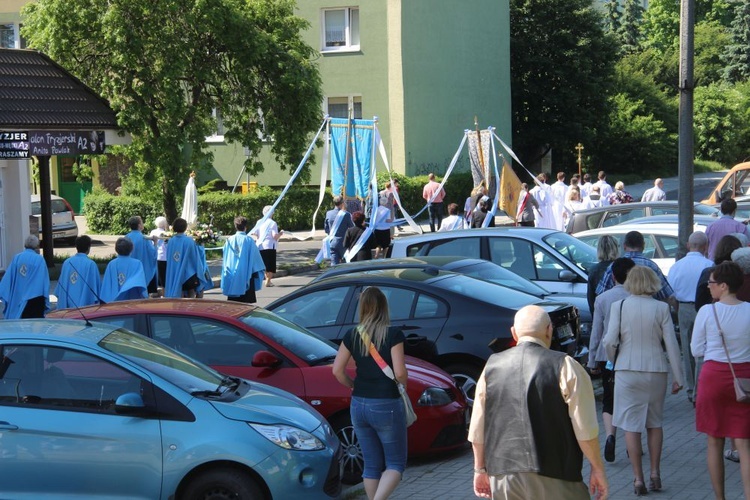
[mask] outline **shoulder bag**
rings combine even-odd
[[[417,418],[412,405],[405,388],[395,377],[393,370],[385,361],[379,353],[370,339],[368,334],[358,327],[357,329],[365,344],[369,344],[369,352],[375,361],[386,376],[395,382],[405,409],[406,423],[407,427],[411,426],[417,419]]]
[[[737,401],[743,403],[750,404],[750,378],[738,378],[735,373],[725,341],[724,335],[720,325],[718,315],[716,310],[715,303],[712,303],[712,308],[722,342],[733,379],[736,398]]]

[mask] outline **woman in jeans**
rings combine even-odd
[[[726,437],[733,438],[738,451],[745,498],[750,500],[750,405],[736,401],[732,375],[728,362],[731,361],[737,378],[750,378],[750,304],[737,298],[736,293],[744,281],[741,268],[735,262],[724,262],[712,268],[708,283],[711,295],[717,302],[703,306],[697,314],[691,342],[691,352],[695,357],[704,356],[704,362],[698,381],[698,394],[696,404],[696,430],[708,435],[707,460],[710,477],[716,498],[724,498],[724,466],[722,455]],[[728,360],[719,330],[720,325],[729,355]]]
[[[395,382],[385,374],[370,353],[371,343],[385,362],[391,367],[397,380],[406,387],[407,373],[404,357],[404,336],[401,330],[389,326],[388,303],[383,293],[377,287],[368,287],[361,293],[359,301],[359,325],[345,334],[333,365],[333,372],[338,381],[345,386],[353,389],[350,411],[352,423],[361,447],[364,459],[363,481],[368,499],[386,500],[399,483],[406,464],[407,448],[407,430],[404,406]],[[356,366],[356,378],[352,379],[346,371],[350,358],[354,359]]]

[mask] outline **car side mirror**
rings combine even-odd
[[[254,367],[274,368],[278,366],[282,363],[282,360],[272,353],[268,351],[263,351],[263,350],[255,353],[250,364]]]
[[[143,415],[146,411],[146,406],[141,396],[136,393],[132,392],[120,395],[115,402],[115,413],[122,415]]]
[[[571,282],[575,281],[577,279],[577,275],[573,272],[569,270],[565,269],[566,270],[561,270],[558,275],[558,278],[560,281]]]

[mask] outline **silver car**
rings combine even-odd
[[[55,195],[51,195],[52,229],[52,236],[54,241],[59,241],[68,244],[73,244],[78,235],[78,228],[75,219],[75,214],[70,204],[64,198]],[[38,219],[38,229],[41,237],[42,228],[41,221],[41,203],[39,195],[31,195],[31,213]]]

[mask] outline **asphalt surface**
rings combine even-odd
[[[706,466],[706,437],[695,431],[694,409],[684,393],[666,397],[664,416],[664,443],[661,468],[664,491],[648,495],[656,498],[693,500],[714,498]],[[450,454],[410,460],[402,482],[391,498],[417,500],[454,499],[473,499],[473,457],[468,444],[464,449]],[[275,286],[257,291],[258,305],[264,306],[304,285],[320,272],[313,261],[319,249],[324,233],[318,230],[312,239],[300,241],[285,235],[280,242],[278,256],[279,274],[273,281]],[[631,466],[625,454],[623,434],[618,437],[615,462],[606,464],[611,499],[631,498],[633,494]],[[725,460],[726,498],[742,498],[742,483],[738,464]],[[698,174],[695,179],[694,199],[700,201],[722,177],[724,173]],[[92,255],[105,256],[114,254],[114,246],[117,236],[91,235],[94,240]],[[653,186],[653,180],[624,188],[635,198],[640,199],[644,191]],[[676,177],[664,179],[668,199],[677,199],[679,182]],[[220,276],[220,252],[209,252],[209,266],[214,277]],[[342,498],[366,498],[361,484],[344,489]],[[224,299],[220,291],[216,288],[206,293],[206,298]],[[72,254],[76,250],[71,247],[56,247],[55,254]],[[85,219],[78,218],[81,235],[86,231]],[[396,237],[404,237],[414,233],[407,230],[396,233]],[[584,480],[589,476],[588,462],[584,462]],[[643,461],[645,470],[649,468],[648,455],[644,455]],[[600,435],[602,446],[605,437]]]

